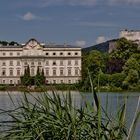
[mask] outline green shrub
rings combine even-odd
[[[122,87],[122,84],[126,76],[124,73],[117,73],[110,75],[110,84],[116,87]]]
[[[1,91],[5,91],[7,88],[7,86],[5,85],[0,85],[0,89]]]

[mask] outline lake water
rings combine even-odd
[[[140,93],[132,92],[126,93],[112,92],[114,93],[109,92],[111,93],[105,92],[103,92],[99,94],[100,99],[102,107],[105,109],[106,109],[106,104],[108,101],[108,110],[109,116],[114,116],[119,108],[119,106],[123,105],[124,104],[124,100],[127,99],[127,103],[126,118],[126,123],[128,128],[129,128],[131,124],[134,117],[134,113],[135,113],[138,102],[138,99],[140,95]],[[22,97],[23,93],[19,92],[0,92],[0,109],[9,110],[14,108],[14,106],[9,96],[9,93],[12,98],[15,104],[18,105],[18,102],[19,104]],[[72,93],[71,91],[72,97],[72,98],[76,106],[79,107],[82,103],[82,99],[80,93],[78,92],[73,91]],[[139,118],[135,132],[135,139],[133,140],[140,140],[140,120]],[[90,93],[81,93],[84,97],[92,103],[93,101],[93,95]],[[0,121],[4,121],[8,120],[8,116],[7,116],[4,114],[0,114]],[[39,93],[33,93],[34,96],[38,96],[41,94]],[[33,98],[29,96],[28,98],[33,102],[34,102]],[[140,110],[140,105],[138,109]],[[62,93],[57,92],[60,94]],[[65,91],[64,94],[66,94]]]

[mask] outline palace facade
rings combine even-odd
[[[48,45],[43,44],[34,39],[30,39],[26,44],[13,45],[9,45],[3,46],[5,45],[0,45],[0,84],[20,84],[20,77],[24,75],[25,68],[26,69],[29,65],[31,76],[35,76],[37,71],[38,66],[40,70],[44,70],[44,74],[46,78],[46,84],[57,83],[55,84],[63,83],[70,84],[77,83],[81,78],[81,73],[80,75],[81,69],[81,48],[76,46],[66,45],[67,44],[61,45],[56,45],[52,44]]]

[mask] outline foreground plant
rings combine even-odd
[[[1,137],[0,139],[5,140],[20,140],[18,139],[27,140],[121,140],[127,136],[126,132],[125,123],[125,117],[126,103],[122,106],[118,113],[118,119],[111,119],[106,112],[101,106],[95,91],[94,90],[93,99],[95,103],[94,107],[91,103],[90,103],[83,97],[83,104],[79,108],[75,106],[72,100],[71,94],[69,93],[65,95],[61,95],[54,92],[50,95],[50,94],[45,93],[40,96],[36,97],[29,93],[25,93],[23,98],[18,108],[12,111],[5,112],[11,117],[11,121],[7,122],[2,122],[5,127],[5,131],[1,131]],[[34,98],[35,102],[33,103],[28,100],[27,95]]]

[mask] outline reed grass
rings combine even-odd
[[[118,112],[118,119],[114,119],[109,117],[107,112],[101,107],[100,101],[95,91],[93,89],[93,101],[96,103],[93,105],[86,99],[82,96],[84,104],[78,108],[73,104],[72,96],[70,92],[65,95],[63,93],[61,97],[61,95],[54,91],[52,91],[52,94],[45,93],[40,96],[36,97],[30,93],[24,93],[23,97],[20,103],[16,109],[8,111],[2,113],[7,113],[11,117],[11,121],[1,123],[1,128],[3,124],[7,128],[3,130],[5,131],[0,131],[1,135],[0,139],[5,140],[121,140],[127,137],[127,133],[125,125],[125,120],[126,102]],[[30,102],[27,96],[33,96],[35,103]],[[138,118],[134,119],[137,120]],[[96,105],[96,110],[95,108]]]

